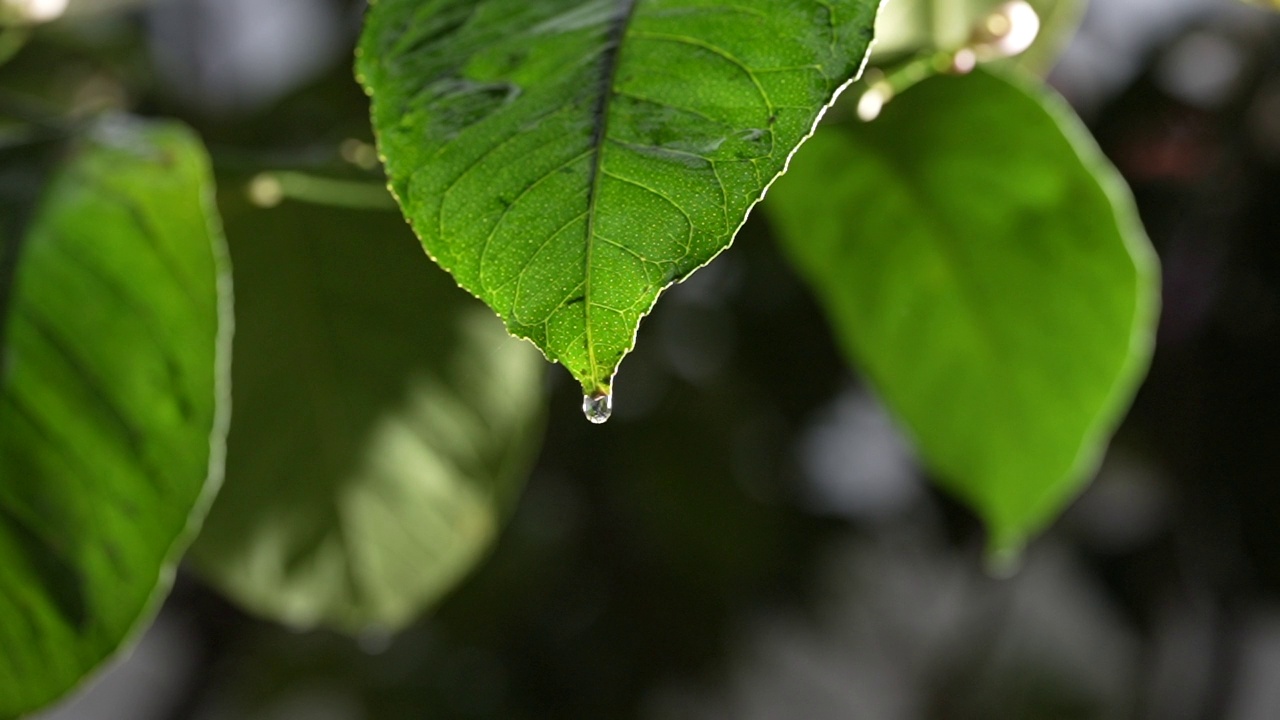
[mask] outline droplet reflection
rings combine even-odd
[[[602,424],[608,421],[612,413],[612,398],[611,394],[598,392],[593,394],[584,396],[583,405],[583,411],[586,418],[594,424]]]

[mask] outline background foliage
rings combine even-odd
[[[1092,490],[1031,550],[1017,579],[998,583],[979,572],[984,535],[971,514],[921,482],[927,476],[868,389],[849,370],[813,295],[775,248],[774,227],[757,215],[727,254],[667,297],[644,326],[617,389],[617,418],[594,429],[577,417],[578,387],[553,374],[546,438],[526,491],[493,557],[434,613],[394,639],[374,631],[352,641],[322,632],[293,634],[241,614],[195,577],[211,578],[236,597],[235,583],[217,576],[221,543],[195,555],[200,575],[182,575],[166,610],[135,656],[80,702],[53,712],[73,717],[850,717],[1268,717],[1277,634],[1273,612],[1275,565],[1271,364],[1274,214],[1276,38],[1273,19],[1242,8],[1151,13],[1138,25],[1118,4],[1100,4],[1054,80],[1087,116],[1105,150],[1133,183],[1150,233],[1164,256],[1168,306],[1152,376]],[[420,319],[424,346],[437,331],[427,310],[376,303],[402,278],[425,295],[450,288],[425,259],[361,273],[363,250],[328,238],[356,226],[379,238],[408,237],[380,190],[364,98],[350,78],[349,55],[360,20],[358,3],[191,1],[45,27],[0,72],[0,86],[58,116],[114,108],[185,119],[208,143],[222,191],[234,261],[246,264],[240,302],[254,305],[260,374],[283,398],[263,409],[284,411],[297,387],[339,397],[312,379],[343,357],[366,358],[379,327],[363,322],[329,336],[330,353],[306,352],[285,312],[326,315],[326,296],[353,298],[340,279],[363,277],[360,301]],[[409,353],[360,368],[342,389],[408,409],[421,385],[399,382],[408,364],[438,378],[430,354]],[[337,576],[303,526],[257,567],[282,581]],[[470,412],[537,433],[539,410],[520,411],[520,396],[485,387]],[[293,270],[283,253],[309,249],[352,271],[312,289],[284,282]],[[527,447],[508,445],[510,465],[461,474],[500,481],[479,507],[492,519],[511,501],[500,480],[518,475]],[[316,463],[317,485],[361,494],[371,477],[320,459],[304,445],[293,452]],[[357,422],[337,448],[356,457],[370,436]],[[229,539],[255,519],[233,511],[220,521]],[[1134,65],[1091,64],[1107,47]],[[296,623],[311,624],[320,611],[294,603]],[[512,343],[511,371],[520,374],[522,348]],[[345,325],[332,315],[317,323],[330,332]],[[245,462],[272,461],[261,449]]]

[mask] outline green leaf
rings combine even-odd
[[[378,0],[369,11],[358,70],[373,99],[373,120],[394,192],[430,255],[500,315],[514,335],[532,340],[550,360],[563,363],[589,394],[608,393],[618,364],[633,345],[637,325],[666,287],[683,279],[721,252],[840,88],[857,74],[865,57],[878,0],[450,0]]]
[[[175,566],[221,478],[226,409],[222,399],[229,356],[230,300],[220,235],[213,220],[208,160],[195,136],[175,125],[114,120],[97,125],[90,138],[79,141],[56,173],[26,231],[8,237],[6,258],[16,258],[13,286],[0,288],[0,315],[6,323],[0,347],[0,648],[0,718],[31,711],[62,695],[112,654],[151,617],[170,585]]]
[[[485,555],[521,488],[542,431],[542,364],[535,351],[507,335],[498,321],[429,262],[398,213],[361,212],[288,202],[272,210],[250,209],[230,200],[223,204],[237,275],[240,317],[234,367],[235,422],[230,436],[227,482],[192,552],[200,570],[228,595],[252,611],[299,628],[323,625],[351,632],[399,629],[450,589]]]
[[[874,123],[833,126],[820,132],[774,192],[769,209],[791,254],[824,303],[845,350],[904,424],[943,483],[974,506],[987,521],[995,549],[1012,550],[1051,519],[1085,483],[1146,370],[1152,348],[1158,302],[1158,264],[1141,228],[1128,190],[1062,100],[980,71],[970,76],[930,78],[891,103]]]

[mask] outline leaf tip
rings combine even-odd
[[[1006,532],[992,533],[986,550],[983,562],[985,572],[991,577],[997,579],[1008,579],[1018,574],[1024,565],[1026,537],[1020,533]]]

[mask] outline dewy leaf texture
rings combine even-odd
[[[588,394],[608,394],[617,365],[632,347],[639,322],[665,289],[721,253],[838,91],[858,73],[868,51],[878,0],[376,0],[368,14],[357,71],[373,100],[373,122],[394,193],[429,254],[502,317],[511,333],[532,340],[550,360],[564,364]]]
[[[876,121],[824,127],[771,196],[768,208],[789,252],[820,298],[847,353],[906,428],[942,483],[972,505],[987,522],[995,551],[1011,551],[1051,519],[1091,476],[1110,436],[1132,398],[1150,360],[1158,308],[1159,270],[1126,186],[1062,100],[982,71],[969,76],[931,78],[896,98]],[[853,209],[833,214],[831,206]]]
[[[116,119],[99,123],[88,138],[76,138],[26,229],[7,305],[4,342],[0,343],[0,719],[29,712],[64,694],[117,650],[148,620],[168,590],[177,563],[221,478],[230,336],[230,299],[221,241],[212,210],[208,159],[195,136],[180,126]]]

